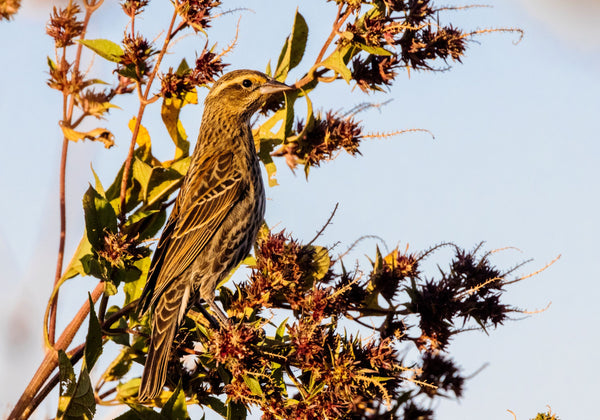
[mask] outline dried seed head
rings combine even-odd
[[[174,72],[172,68],[170,68],[168,73],[161,76],[161,96],[166,98],[177,97],[181,98],[194,89],[195,85],[189,78],[189,71],[182,75]]]
[[[150,42],[145,38],[139,34],[134,37],[127,34],[123,40],[124,52],[119,63],[118,73],[124,76],[136,80],[141,81],[151,72],[153,65],[150,58],[157,53]]]
[[[352,63],[352,76],[359,88],[365,92],[376,90],[381,91],[383,86],[389,86],[395,78],[397,74],[395,70],[401,66],[397,56],[385,56],[369,55],[364,59],[360,57],[355,58]]]
[[[98,251],[98,255],[110,263],[111,266],[123,269],[130,261],[138,259],[142,257],[142,251],[137,248],[137,244],[136,237],[130,237],[125,234],[106,232],[104,239],[104,244],[103,249]]]
[[[196,60],[195,67],[189,75],[189,81],[195,85],[205,85],[213,82],[216,80],[216,76],[220,75],[228,64],[223,63],[220,57],[205,48],[204,48],[200,55]]]
[[[18,11],[21,5],[21,0],[4,0],[0,2],[0,20],[10,20]]]
[[[46,28],[46,33],[55,40],[55,44],[57,48],[61,48],[74,44],[73,39],[81,35],[84,28],[83,22],[77,19],[77,15],[81,12],[80,7],[75,3],[70,3],[68,6],[62,9],[53,8],[53,12]]]
[[[211,18],[210,13],[212,9],[220,5],[222,3],[217,0],[188,0],[180,2],[177,11],[184,21],[196,31],[201,31],[205,28],[210,27],[209,22]]]
[[[131,18],[143,12],[143,8],[149,3],[149,0],[124,0],[121,4],[123,11]]]
[[[285,156],[287,162],[293,169],[298,162],[302,162],[307,166],[319,166],[322,161],[333,159],[336,152],[342,149],[352,155],[360,154],[358,149],[362,136],[362,130],[358,122],[350,116],[341,116],[332,111],[328,111],[324,117],[320,114],[316,116],[310,128],[303,133],[302,137],[297,140],[286,144],[272,154],[275,156]],[[298,121],[296,130],[300,134],[304,129],[304,121]]]
[[[86,89],[82,94],[76,96],[76,103],[81,108],[84,113],[101,119],[105,113],[107,113],[110,108],[111,92],[101,91],[98,92],[93,89]]]

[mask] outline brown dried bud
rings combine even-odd
[[[0,20],[10,20],[18,11],[21,5],[21,0],[4,0],[0,2]]]
[[[211,9],[220,5],[222,1],[214,0],[189,0],[180,2],[177,10],[182,19],[197,32],[209,27],[210,15]]]
[[[114,95],[125,94],[133,92],[135,89],[135,82],[133,79],[120,75],[118,75],[118,80],[119,82],[117,86],[114,90]]]
[[[182,75],[174,72],[172,68],[170,68],[168,73],[161,76],[161,96],[166,98],[177,97],[181,98],[194,89],[195,85],[189,78],[189,71]]]
[[[61,48],[74,44],[73,39],[81,35],[85,26],[82,21],[77,20],[76,15],[82,12],[76,3],[71,3],[66,8],[60,9],[54,8],[49,22],[47,25],[46,30],[47,34],[55,40],[55,44],[57,48]]]
[[[204,48],[200,55],[196,60],[195,67],[189,75],[189,81],[195,85],[205,85],[214,82],[217,76],[222,73],[224,68],[229,65],[222,62],[221,57],[219,57],[211,51]]]
[[[110,265],[114,267],[123,268],[127,265],[129,261],[141,258],[142,256],[142,251],[137,248],[136,237],[130,237],[125,234],[106,232],[103,249],[98,251],[98,255],[110,263]]]
[[[152,48],[152,44],[146,39],[140,35],[133,37],[127,34],[123,42],[124,48],[124,52],[121,58],[118,71],[120,75],[139,81],[142,81],[145,76],[152,71],[153,64],[149,59],[158,52]]]
[[[52,64],[49,71],[50,77],[47,83],[53,89],[69,94],[80,92],[84,87],[85,83],[83,74],[78,71],[69,71],[71,65],[65,62],[60,62],[56,65]]]
[[[359,124],[351,116],[343,117],[332,111],[328,111],[323,119],[319,114],[315,118],[314,123],[310,129],[304,134],[303,138],[298,141],[300,157],[309,166],[319,166],[321,161],[332,159],[337,151],[341,149],[352,155],[360,154],[358,148],[362,135],[362,130]],[[297,132],[301,132],[303,128],[303,122],[298,122]]]
[[[359,88],[365,92],[375,90],[382,91],[381,86],[389,86],[392,82],[397,74],[395,70],[401,65],[396,55],[388,56],[369,55],[365,60],[359,57],[355,58],[352,63],[352,76]]]
[[[125,13],[131,18],[143,12],[143,8],[149,3],[149,0],[124,0],[121,5]]]
[[[103,91],[97,92],[93,89],[86,89],[82,94],[77,96],[76,99],[77,105],[81,108],[84,113],[100,119],[109,110],[110,106],[111,92],[107,92]]]

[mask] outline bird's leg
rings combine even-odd
[[[219,329],[221,326],[221,321],[216,319],[203,305],[202,299],[198,299],[197,305],[196,305],[199,311],[202,315],[209,323],[211,328],[215,329]]]
[[[231,325],[229,318],[227,316],[219,307],[214,301],[214,297],[212,298],[203,297],[199,296],[197,301],[197,305],[200,311],[203,315],[210,323],[213,328],[220,328],[218,327],[226,328]],[[202,304],[203,301],[207,303],[213,314],[216,315],[216,318],[210,313],[207,310]]]
[[[221,327],[226,328],[230,326],[231,325],[230,321],[228,317],[220,308],[214,301],[214,299],[207,300],[205,299],[213,313],[217,316],[218,320],[221,325]]]

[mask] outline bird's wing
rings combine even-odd
[[[154,256],[148,276],[147,286],[143,294],[143,311],[147,308],[171,281],[183,273],[202,251],[208,241],[240,198],[243,191],[242,178],[234,163],[234,154],[229,152],[208,156],[192,168],[183,186],[174,209],[161,237]]]

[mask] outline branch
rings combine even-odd
[[[121,223],[125,223],[125,209],[127,185],[131,170],[132,162],[137,138],[141,124],[141,122],[145,109],[148,104],[148,97],[154,80],[157,75],[161,62],[167,50],[174,33],[173,29],[177,16],[177,8],[175,8],[165,39],[163,46],[158,56],[153,70],[148,79],[145,91],[142,98],[136,119],[134,128],[132,131],[132,139],[130,143],[128,154],[125,163],[122,177],[120,193],[120,211],[119,218]]]
[[[331,223],[334,216],[339,206],[339,201],[335,206],[327,221],[326,222],[311,241],[307,243],[307,247],[313,244],[316,239],[318,239],[325,230]]]
[[[59,245],[55,275],[54,286],[58,284],[62,275],[66,235],[66,168],[69,140],[63,135],[59,179],[59,196],[60,218],[60,224]],[[75,99],[74,94],[64,90],[63,95],[63,122],[66,126],[71,127]],[[57,292],[51,304],[50,318],[48,327],[50,344],[54,344],[56,325],[57,304],[58,300],[58,294]],[[85,2],[86,6],[86,11],[83,23],[83,29],[80,37],[81,41],[85,38],[87,27],[92,14],[103,2],[103,0]],[[75,60],[71,74],[77,74],[80,66],[83,44],[78,43]],[[66,66],[66,46],[63,50],[62,65]]]
[[[320,51],[312,67],[304,77],[293,85],[297,89],[299,89],[311,82],[316,78],[320,78],[328,69],[317,72],[317,70],[321,63],[325,54],[333,41],[336,35],[338,35],[340,27],[352,13],[352,8],[348,7],[344,14],[341,14],[343,5],[343,3],[340,3],[332,29],[328,37]],[[337,79],[337,76],[333,79],[333,80]]]
[[[8,420],[26,420],[33,412],[32,402],[50,375],[58,365],[58,350],[66,350],[71,343],[75,335],[88,315],[90,310],[89,303],[86,301],[79,310],[72,320],[67,326],[56,342],[53,348],[47,348],[44,359],[12,411],[8,416]],[[104,291],[104,282],[99,282],[91,293],[92,302],[96,303]]]

